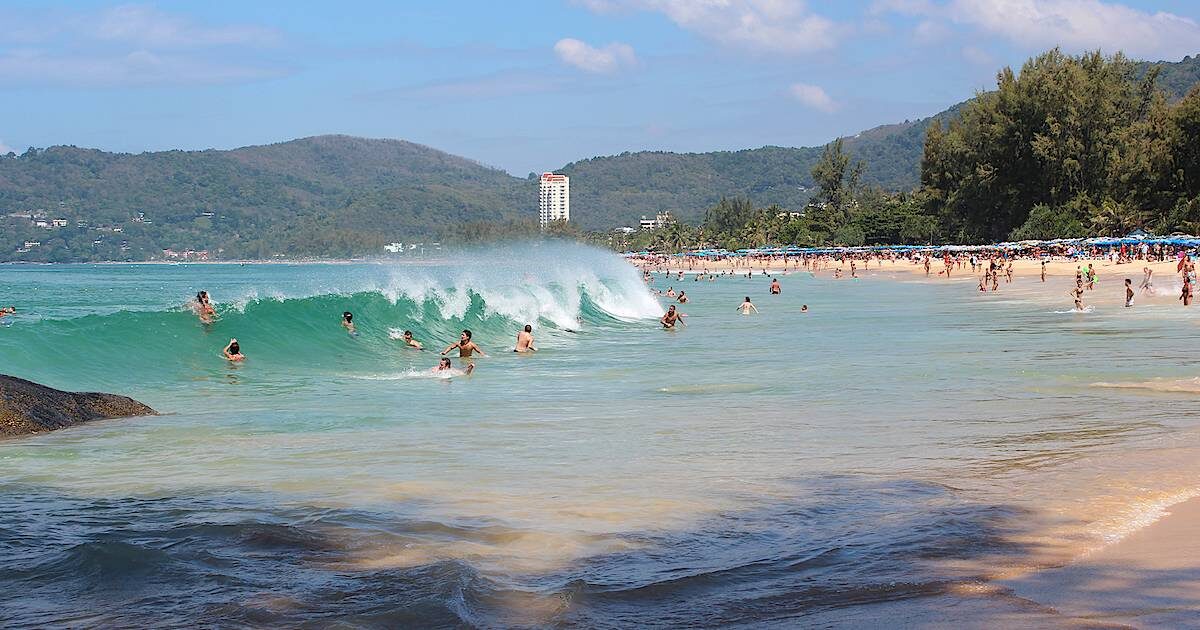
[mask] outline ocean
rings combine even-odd
[[[1200,490],[1197,361],[1187,340],[1197,326],[1192,311],[1166,303],[1071,314],[1067,293],[1023,277],[994,294],[979,294],[970,275],[935,282],[873,264],[860,280],[799,271],[779,276],[784,293],[768,295],[769,276],[721,277],[714,282],[657,275],[648,288],[638,271],[613,254],[575,245],[531,244],[447,253],[441,260],[335,264],[76,265],[0,267],[0,304],[19,308],[0,328],[0,372],[62,389],[129,394],[163,415],[96,422],[54,433],[0,441],[0,623],[6,626],[435,627],[986,626],[997,615],[1053,626],[1053,615],[1023,606],[1000,585],[1004,579],[1063,562],[1118,540]],[[466,327],[484,352],[471,375],[432,375],[440,351]],[[686,326],[667,332],[659,324],[668,285],[688,292]],[[199,290],[208,290],[221,318],[205,327],[185,304]],[[531,323],[540,352],[520,356],[510,351],[522,325]],[[220,350],[236,336],[248,360],[231,366]],[[394,338],[407,328],[427,349],[413,351]],[[735,309],[749,295],[761,313],[743,317]],[[338,325],[346,310],[354,312],[355,337]]]

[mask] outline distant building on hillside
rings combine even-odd
[[[652,231],[668,225],[674,221],[669,211],[664,211],[657,213],[654,219],[648,219],[643,215],[639,223],[641,229]]]
[[[564,175],[546,172],[542,174],[539,181],[539,223],[543,229],[549,223],[557,220],[570,221],[569,178]]]

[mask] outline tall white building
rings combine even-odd
[[[565,175],[550,173],[543,173],[540,178],[539,185],[539,222],[543,228],[550,222],[558,220],[570,221],[569,178]]]

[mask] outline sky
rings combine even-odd
[[[778,146],[813,146],[875,126],[928,116],[994,85],[996,71],[1057,45],[1072,54],[1097,49],[1149,60],[1177,60],[1200,52],[1200,0],[880,0],[812,2],[797,0],[460,0],[444,3],[412,0],[323,2],[222,0],[134,3],[0,0],[0,153],[63,144],[126,152],[240,147],[329,133],[410,140],[525,176],[591,157],[638,150],[705,151]]]

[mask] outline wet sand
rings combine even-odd
[[[1052,609],[1063,618],[1099,625],[1175,628],[1200,628],[1200,499],[1192,499],[1168,508],[1167,516],[1111,545],[1087,555],[1064,567],[1045,570],[1005,583],[1019,597]]]

